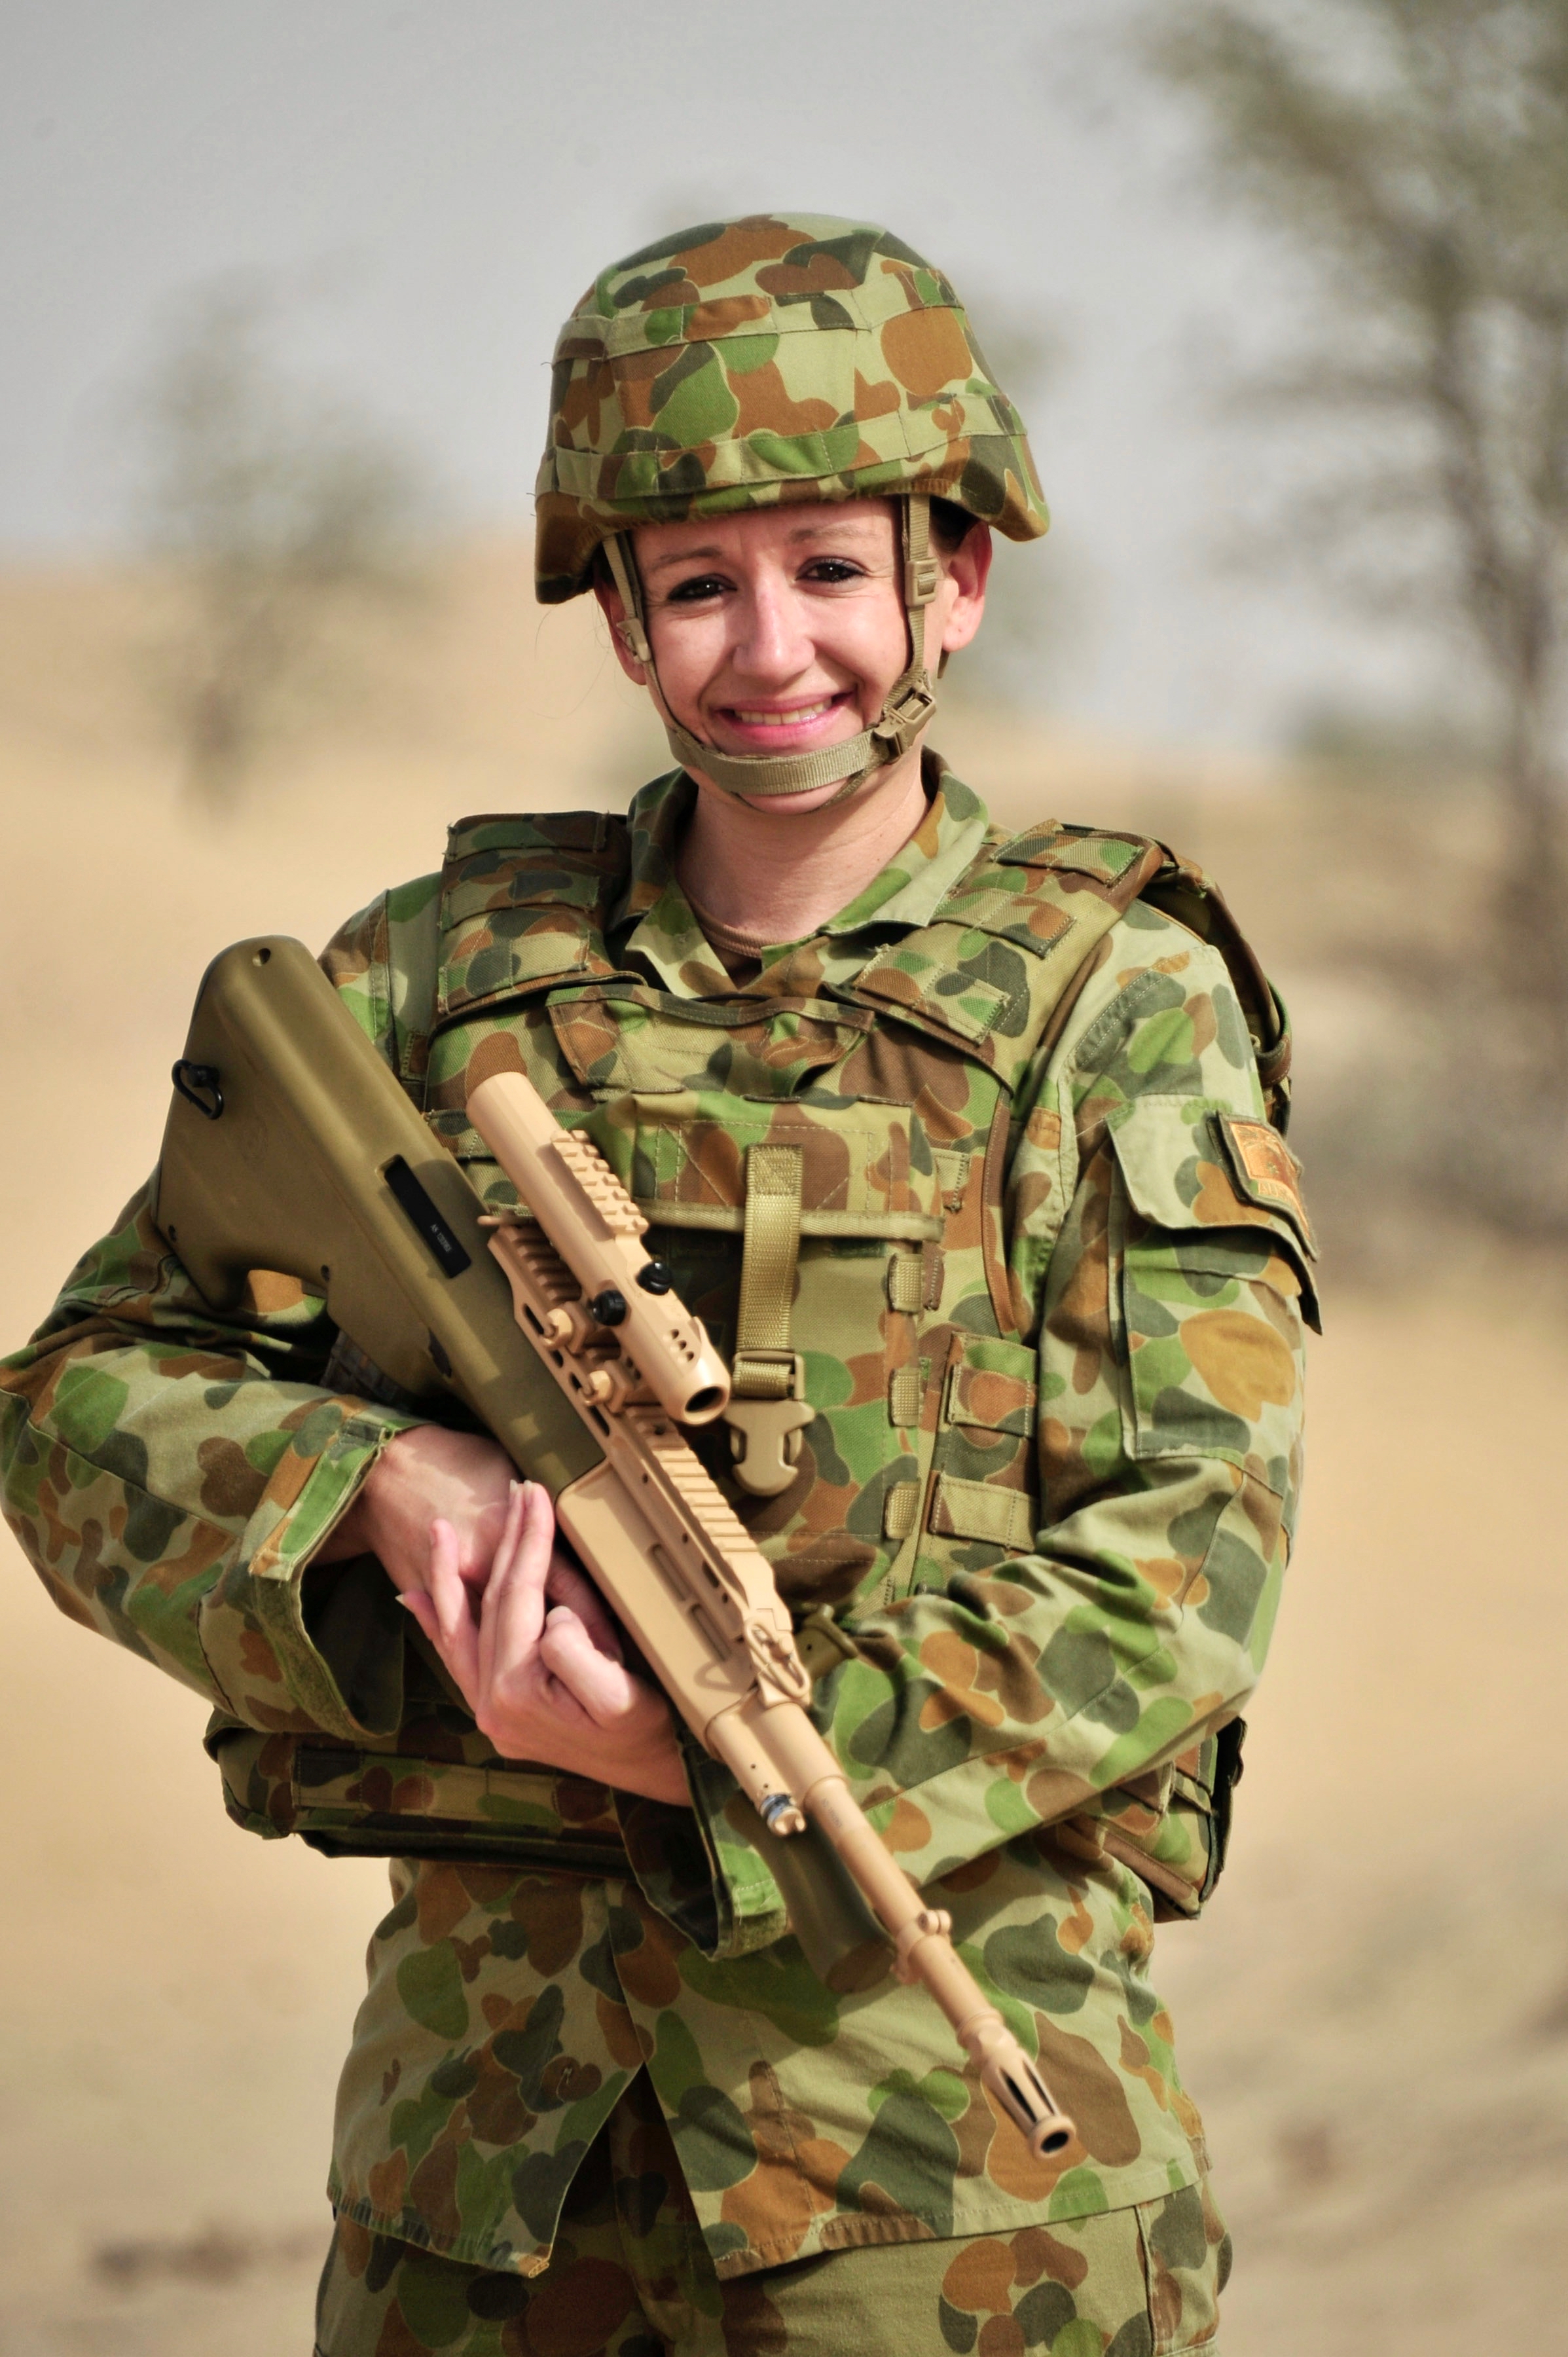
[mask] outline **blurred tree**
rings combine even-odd
[[[341,692],[343,626],[405,598],[421,585],[416,554],[429,500],[414,466],[360,415],[292,384],[272,354],[274,306],[255,282],[223,281],[192,295],[166,339],[138,403],[147,466],[141,520],[148,551],[171,566],[177,590],[171,623],[157,650],[156,689],[180,742],[192,793],[213,808],[233,802],[259,745],[285,715],[330,684]]]
[[[1300,350],[1267,386],[1271,399],[1337,425],[1339,499],[1316,516],[1315,547],[1358,545],[1380,576],[1388,618],[1407,619],[1423,577],[1458,620],[1487,681],[1508,838],[1495,937],[1499,984],[1526,1004],[1560,1088],[1568,1081],[1568,876],[1559,758],[1568,623],[1568,0],[1191,0],[1143,14],[1136,40],[1144,59],[1198,111],[1218,188],[1252,206],[1305,264],[1317,295]]]
[[[946,691],[964,702],[985,705],[997,702],[1026,711],[1049,704],[1065,671],[1092,636],[1093,567],[1056,522],[1045,543],[1017,544],[993,534],[993,558],[984,630],[953,663]],[[1051,497],[1050,452],[1043,428],[1047,405],[1070,360],[1067,337],[1023,318],[1006,301],[983,299],[971,313],[987,364],[1024,417],[1047,494]]]

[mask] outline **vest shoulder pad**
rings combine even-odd
[[[857,977],[852,995],[954,1042],[986,1064],[1010,1090],[1036,1050],[1100,942],[1168,857],[1152,839],[1047,822],[1011,838],[993,834],[926,924],[880,953]]]
[[[1269,1120],[1283,1133],[1288,1127],[1293,1038],[1287,1011],[1219,888],[1193,863],[1164,846],[1164,865],[1140,896],[1219,951],[1239,999],[1251,1041]]]
[[[1153,837],[1047,820],[1009,838],[993,834],[926,925],[881,953],[858,977],[854,995],[959,1044],[989,1065],[1010,1090],[1069,1011],[1100,942],[1136,899],[1147,900],[1219,952],[1238,995],[1252,1041],[1269,1117],[1283,1130],[1288,1118],[1291,1037],[1286,1012],[1218,888],[1201,869]]]
[[[467,817],[450,829],[440,897],[441,971],[436,1008],[438,1021],[494,999],[562,981],[600,979],[615,971],[604,946],[605,923],[629,870],[629,833],[623,816],[590,811],[532,815],[510,813]]]

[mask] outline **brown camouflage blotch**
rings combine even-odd
[[[202,1474],[199,1501],[209,1514],[243,1522],[253,1512],[265,1491],[265,1476],[251,1464],[242,1447],[223,1436],[209,1436],[198,1446],[197,1459]]]
[[[240,1652],[242,1664],[248,1675],[263,1679],[279,1685],[283,1684],[283,1673],[271,1644],[258,1631],[251,1630],[242,1633],[240,1642]]]
[[[1248,1313],[1222,1309],[1196,1312],[1182,1322],[1182,1341],[1189,1358],[1219,1405],[1249,1423],[1257,1420],[1265,1405],[1287,1405],[1296,1396],[1297,1380],[1294,1355],[1275,1330]]]
[[[547,1979],[554,1976],[581,1951],[584,1942],[583,1887],[579,1882],[564,1878],[529,1880],[513,1894],[509,1911],[512,1919],[526,1932],[528,1960],[532,1969]]]
[[[398,2147],[381,2162],[371,2167],[367,2180],[371,2201],[377,2214],[383,2217],[396,2217],[402,2212],[408,2177],[408,2162],[406,2151]]]
[[[488,1932],[473,1941],[466,1941],[453,1933],[450,1943],[465,1984],[472,1986],[477,1980],[483,1963],[493,1952],[490,1937]]]
[[[1015,2272],[1015,2254],[1008,2244],[993,2236],[965,2244],[949,2267],[943,2278],[942,2295],[952,2306],[974,2313],[982,2310],[1010,2316]]]
[[[472,2058],[479,2076],[465,2100],[467,2117],[475,2140],[501,2149],[520,2145],[532,2127],[535,2116],[522,2100],[516,2077],[495,2060],[491,2041],[487,2041]]]
[[[414,1889],[419,1938],[426,1947],[446,1938],[469,1912],[471,1903],[460,1875],[449,1864],[424,1862],[416,1867]]]
[[[1085,2281],[1090,2264],[1082,2253],[1055,2237],[1044,2226],[1033,2225],[1022,2229],[1011,2238],[1015,2282],[1022,2288],[1032,2285],[1043,2276],[1074,2291]]]
[[[1283,1529],[1283,1501],[1269,1482],[1258,1477],[1260,1472],[1249,1466],[1242,1484],[1240,1503],[1257,1535],[1258,1551],[1265,1563],[1273,1565],[1279,1550]]]
[[[408,2198],[428,2227],[434,2246],[438,2249],[459,2237],[463,2228],[456,2195],[461,2143],[467,2141],[456,2133],[457,2123],[455,2116],[414,2169],[409,2180]]]
[[[646,2058],[643,2037],[627,2007],[596,1991],[596,2018],[611,2057],[620,2068],[636,2071]]]
[[[639,2005],[655,2010],[676,2004],[682,1986],[676,1958],[685,1944],[676,1932],[639,1900],[640,1895],[629,1895],[643,1933],[638,1945],[616,1948],[616,1964],[618,1976],[628,1996]]]

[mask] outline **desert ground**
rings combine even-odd
[[[1561,1695],[1568,1598],[1557,1482],[1568,1403],[1567,1288],[1557,1265],[1454,1233],[1410,1235],[1379,1280],[1330,1254],[1326,1338],[1315,1347],[1307,1510],[1272,1663],[1254,1708],[1230,1873],[1203,1923],[1162,1932],[1157,1973],[1173,2003],[1239,2249],[1225,2357],[1442,2357],[1563,2347],[1563,2199],[1568,2190],[1568,1840],[1562,1815]],[[328,2216],[322,2193],[334,2084],[385,1878],[378,1867],[247,1839],[224,1820],[194,1697],[57,1617],[8,1536],[0,1534],[0,1620],[6,1656],[0,2002],[0,2357],[303,2357]],[[293,931],[316,945],[380,887],[435,864],[446,822],[478,809],[619,804],[662,752],[585,613],[536,614],[518,551],[498,546],[466,558],[364,697],[273,746],[229,819],[191,809],[144,695],[147,594],[135,581],[30,575],[0,579],[1,1003],[0,1348],[18,1342],[155,1158],[172,1060],[208,956],[247,931]],[[1255,764],[1197,759],[956,712],[934,732],[959,768],[1015,823],[1047,814],[1153,826],[1216,869],[1301,1017],[1301,1092],[1367,1052],[1375,1001],[1347,984],[1343,943],[1369,921],[1381,874],[1375,813],[1359,824],[1354,863],[1337,858],[1343,817],[1303,782]],[[1412,926],[1439,925],[1459,835],[1401,903]]]

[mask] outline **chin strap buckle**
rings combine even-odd
[[[894,691],[872,733],[903,751],[924,728],[936,710],[936,697],[924,676],[911,679]]]

